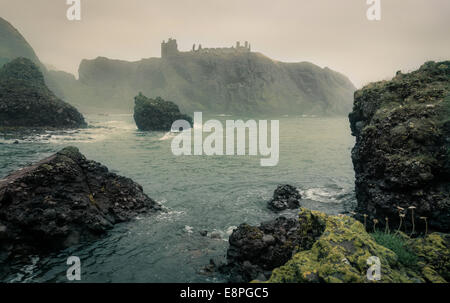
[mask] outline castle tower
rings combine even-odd
[[[164,58],[165,58],[176,55],[179,53],[176,39],[169,38],[169,39],[167,42],[163,41],[161,45],[161,57]]]

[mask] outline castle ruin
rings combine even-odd
[[[238,41],[235,46],[230,47],[212,48],[203,48],[200,43],[196,49],[196,44],[194,44],[191,50],[186,52],[179,52],[176,39],[169,38],[167,42],[163,41],[161,44],[161,57],[166,58],[178,55],[182,53],[201,54],[211,53],[212,54],[238,53],[251,52],[251,46],[249,42],[245,40],[244,46]]]

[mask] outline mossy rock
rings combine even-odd
[[[370,282],[389,283],[445,282],[448,275],[448,261],[439,261],[448,257],[448,242],[444,245],[441,235],[431,235],[424,239],[425,246],[420,240],[408,240],[415,244],[414,249],[422,260],[418,268],[409,268],[404,266],[399,262],[398,257],[394,252],[376,242],[374,238],[368,233],[360,222],[347,216],[328,216],[319,212],[302,209],[300,214],[301,218],[319,218],[326,226],[324,232],[309,250],[305,250],[296,254],[284,265],[272,271],[272,275],[268,282],[273,283],[309,283],[314,282],[337,283],[366,283]],[[367,262],[371,256],[379,257],[381,266],[381,276],[379,281],[368,281],[367,272],[370,267]],[[422,251],[415,247],[422,245]]]
[[[356,136],[356,143],[352,153],[356,182],[355,191],[358,202],[358,219],[362,220],[364,214],[369,215],[368,224],[372,225],[373,219],[378,219],[380,229],[384,227],[385,217],[394,226],[400,225],[397,206],[407,209],[411,206],[415,207],[414,215],[416,220],[414,228],[416,232],[424,233],[426,229],[448,233],[450,229],[450,74],[450,60],[441,62],[427,62],[417,70],[407,74],[399,73],[391,80],[372,83],[357,91],[355,95],[353,112],[349,115],[352,134]],[[403,221],[403,226],[410,232],[413,227],[412,220]],[[428,226],[419,220],[420,217],[428,217]]]
[[[418,264],[421,268],[421,271],[424,277],[430,282],[443,282],[450,281],[450,234],[432,233],[423,238],[411,240],[411,247],[420,259]]]

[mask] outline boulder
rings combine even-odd
[[[281,211],[287,209],[295,209],[299,208],[300,204],[301,196],[297,189],[290,185],[279,185],[274,192],[273,197],[268,203],[268,208],[274,211]]]
[[[416,264],[406,266],[399,261],[399,256],[388,248],[378,244],[372,236],[365,229],[362,223],[348,216],[328,216],[322,213],[303,209],[300,215],[318,219],[325,224],[324,232],[309,249],[298,252],[284,265],[273,270],[272,274],[268,282],[277,283],[311,283],[315,282],[328,283],[366,283],[370,282],[395,283],[448,282],[449,239],[448,235],[434,233],[422,238],[411,239],[404,235],[408,248],[421,260]],[[378,280],[369,280],[367,273],[374,262],[368,262],[371,257],[379,257],[381,274]]]
[[[432,231],[450,232],[450,61],[425,63],[419,70],[407,74],[399,73],[390,81],[383,81],[369,84],[355,93],[353,111],[349,116],[352,132],[357,140],[352,152],[352,158],[356,175],[355,188],[358,203],[357,218],[363,221],[363,216],[367,216],[367,224],[371,225],[375,218],[378,222],[378,227],[383,227],[388,222],[393,229],[398,227],[403,216],[402,230],[409,234],[415,232],[424,232],[427,228]]]
[[[44,80],[44,77],[40,70],[31,60],[24,58],[17,58],[3,66],[0,70],[0,127],[7,128],[35,127],[40,128],[75,128],[86,127],[85,121],[82,115],[72,106],[56,97],[53,92],[48,89]]]
[[[322,233],[324,227],[322,223],[306,213],[297,219],[289,219],[284,217],[280,217],[274,220],[263,223],[258,227],[242,224],[233,232],[229,239],[230,246],[227,252],[227,264],[220,267],[219,271],[229,276],[230,282],[247,282],[260,277],[264,277],[268,279],[273,269],[286,263],[292,256],[297,251],[310,248],[311,246]]]
[[[108,168],[94,161],[88,160],[74,147],[68,147],[55,154],[35,164],[14,172],[0,181],[0,253],[9,256],[55,251],[79,243],[96,239],[103,235],[117,223],[128,221],[139,215],[153,213],[161,209],[159,205],[145,194],[141,186],[130,179],[109,172]]]
[[[139,93],[139,95],[135,97],[134,118],[138,129],[144,131],[170,131],[173,123],[178,120],[185,120],[189,122],[192,127],[193,124],[192,118],[186,115],[180,113],[178,106],[174,103],[170,101],[166,101],[159,97],[155,99],[150,99]]]

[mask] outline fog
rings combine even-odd
[[[190,50],[194,43],[207,47],[232,46],[237,41],[250,41],[252,49],[277,60],[289,62],[309,61],[323,67],[327,66],[347,75],[358,87],[368,82],[392,77],[397,70],[409,71],[416,68],[425,61],[449,59],[450,49],[450,0],[381,0],[382,14],[380,21],[369,21],[366,16],[367,5],[365,0],[278,0],[176,0],[82,0],[82,21],[69,21],[66,17],[67,4],[65,0],[0,0],[0,16],[12,23],[25,37],[35,50],[41,61],[56,68],[76,74],[80,61],[85,58],[89,59],[101,56],[118,59],[129,60],[160,56],[160,42],[170,37],[178,39],[179,50]]]

